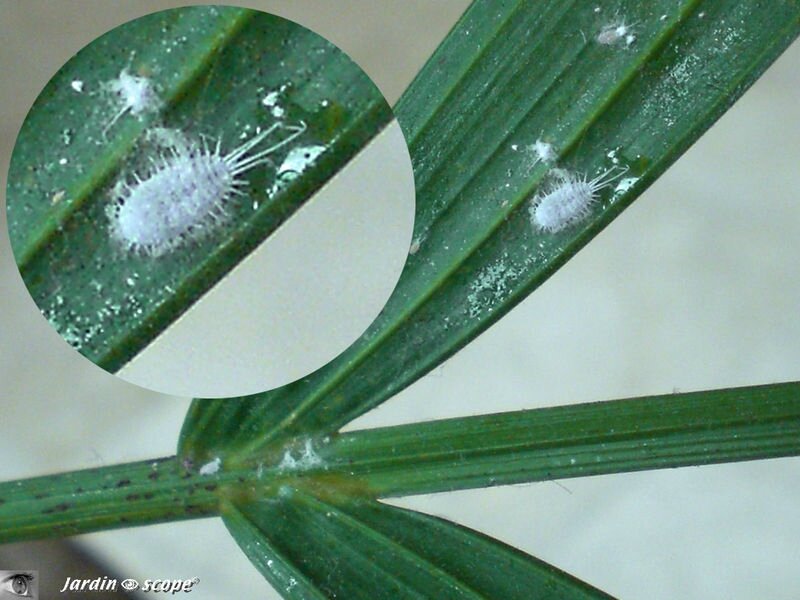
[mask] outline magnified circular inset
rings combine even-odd
[[[126,23],[92,42],[64,65],[40,94],[22,125],[12,156],[7,189],[8,226],[14,254],[25,285],[44,316],[69,344],[97,365],[129,381],[164,393],[200,397],[229,397],[255,393],[289,383],[326,364],[364,332],[388,299],[408,254],[414,215],[414,179],[406,143],[386,101],[367,75],[337,47],[306,28],[274,15],[236,7],[204,6],[163,11]]]

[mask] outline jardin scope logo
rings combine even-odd
[[[119,590],[130,591],[138,590],[144,593],[159,593],[176,594],[181,592],[188,593],[199,583],[199,578],[185,579],[147,579],[140,581],[130,578],[121,580],[105,577],[90,579],[67,578],[60,591],[62,593],[104,591],[115,591]],[[0,599],[6,598],[0,595]]]

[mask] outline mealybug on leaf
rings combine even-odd
[[[225,218],[225,203],[233,194],[242,194],[241,188],[249,183],[241,176],[247,171],[270,161],[269,155],[290,143],[305,131],[306,125],[302,123],[288,126],[278,122],[226,154],[221,154],[221,138],[212,151],[203,143],[172,146],[155,160],[151,159],[152,169],[144,178],[134,173],[132,182],[120,181],[114,189],[114,200],[110,212],[112,236],[128,249],[154,256],[158,256],[174,248],[191,236],[196,236]],[[279,130],[288,130],[290,134],[267,147],[251,153],[260,144]]]
[[[625,173],[628,168],[620,169],[619,173],[613,174],[619,167],[612,167],[591,180],[584,176],[577,175],[561,169],[556,170],[556,180],[554,185],[544,193],[536,196],[531,203],[530,213],[534,226],[541,231],[553,233],[560,231],[584,219],[589,215],[592,205],[597,201],[599,192]]]

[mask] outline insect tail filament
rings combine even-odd
[[[278,122],[232,151],[223,158],[224,162],[230,166],[232,175],[238,175],[258,165],[269,162],[268,156],[290,143],[307,130],[307,126],[302,120],[298,126],[286,126]],[[291,132],[290,135],[267,148],[240,160],[250,150],[263,141],[278,129],[284,129]]]

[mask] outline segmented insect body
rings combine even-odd
[[[289,126],[277,123],[223,156],[220,139],[212,152],[206,144],[171,147],[168,152],[151,161],[153,169],[144,179],[134,173],[133,182],[120,182],[114,189],[115,198],[110,212],[113,236],[128,249],[154,256],[160,255],[183,243],[186,239],[200,235],[226,216],[226,202],[232,195],[239,194],[248,181],[242,176],[245,172],[270,161],[269,155],[288,144],[306,130],[305,124]],[[265,148],[251,153],[255,148],[280,129],[290,131],[289,135]]]
[[[598,200],[600,191],[609,185],[627,171],[627,168],[613,167],[591,180],[584,176],[577,175],[561,169],[555,171],[556,182],[545,193],[537,195],[533,200],[530,207],[530,213],[533,223],[539,230],[552,233],[560,231],[584,219],[590,214],[592,205]],[[619,168],[618,174],[613,172]]]

